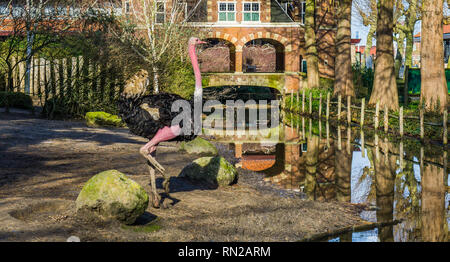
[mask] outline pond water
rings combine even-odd
[[[338,126],[315,119],[304,118],[283,113],[282,117],[284,124],[271,128],[267,135],[235,134],[231,136],[212,134],[216,141],[230,144],[242,168],[261,172],[266,182],[283,189],[297,192],[308,199],[322,201],[342,201],[360,205],[365,210],[360,213],[363,219],[372,222],[386,222],[390,225],[359,232],[353,232],[331,237],[325,241],[383,242],[388,241],[404,242],[415,241],[449,241],[450,208],[448,153],[442,145],[430,143],[424,144],[414,139],[386,136],[382,132],[364,131],[357,127]]]

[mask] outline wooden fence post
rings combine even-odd
[[[338,96],[338,121],[340,121],[341,113],[341,100],[342,98],[340,94]]]
[[[444,110],[443,123],[443,143],[446,145],[448,142],[448,134],[447,134],[448,132],[447,127],[448,113],[447,109]]]
[[[351,121],[351,96],[347,96],[347,124],[350,125]]]
[[[400,131],[400,135],[402,138],[404,133],[403,128],[403,107],[404,106],[400,107],[399,116],[399,125]]]
[[[384,132],[387,133],[388,131],[388,113],[389,113],[387,105],[385,105],[384,112]]]
[[[403,157],[404,159],[403,154],[403,141],[401,141],[399,145],[399,162],[400,168],[403,172]]]
[[[341,139],[341,127],[338,123],[338,130],[337,128],[338,136],[338,149],[339,151],[342,150]]]
[[[330,92],[327,92],[327,98],[326,113],[326,117],[327,121],[329,119],[330,107]]]
[[[302,113],[306,112],[305,111],[305,89],[303,89],[302,92]]]
[[[319,102],[319,120],[321,118],[322,110],[322,93],[320,93]]]
[[[302,137],[304,140],[306,136],[305,133],[305,119],[306,118],[302,117]]]
[[[293,92],[291,92],[290,103],[291,101],[290,110],[291,112],[293,109],[294,102],[293,97]]]
[[[326,137],[327,147],[330,148],[329,133],[329,123],[327,120],[326,125]]]
[[[374,123],[375,131],[379,130],[378,129],[379,123],[379,101],[377,101],[376,106],[376,110],[374,119]]]
[[[424,137],[424,111],[422,107],[421,106],[420,111],[420,138],[423,139]]]
[[[20,83],[18,91],[21,92],[25,92],[24,78],[25,74],[25,67],[24,62],[20,62],[19,65],[19,83]]]
[[[361,142],[361,149],[362,157],[365,158],[365,143],[364,132],[361,128],[360,134]]]
[[[365,106],[365,98],[362,99],[361,110],[361,115],[360,126],[363,127],[364,123]]]
[[[309,101],[309,113],[311,116],[312,112],[312,92],[310,92]]]

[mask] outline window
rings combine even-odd
[[[79,17],[81,14],[81,9],[76,7],[70,7],[69,12],[69,16],[74,17]]]
[[[165,2],[158,1],[156,4],[156,18],[155,16],[156,23],[157,23],[161,24],[165,22]]]
[[[306,73],[307,73],[307,61],[306,59],[302,59],[301,68],[301,72]]]
[[[9,12],[9,7],[5,2],[4,4],[0,4],[0,15],[7,15]]]
[[[244,3],[243,6],[243,21],[260,21],[260,8],[259,3],[253,3],[248,2],[250,3]]]
[[[61,16],[62,17],[67,16],[67,7],[63,6],[58,6],[56,9],[56,14],[57,16]]]
[[[188,7],[186,2],[181,2],[183,3],[177,3],[178,7],[177,11],[180,15],[180,18],[185,19],[189,18],[188,17]]]
[[[128,1],[125,2],[125,6],[124,9],[126,10],[124,10],[126,14],[130,13],[131,11],[131,3]]]
[[[235,3],[219,3],[219,8],[218,12],[219,16],[219,21],[235,21],[235,12],[236,14],[235,7]]]
[[[301,9],[300,12],[300,19],[301,23],[303,23],[304,25],[305,21],[305,17],[306,3],[305,1],[301,1],[300,4]]]

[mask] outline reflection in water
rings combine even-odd
[[[360,215],[365,219],[374,222],[388,222],[402,219],[401,223],[368,231],[350,233],[340,236],[332,241],[448,241],[448,226],[450,218],[448,184],[447,154],[441,146],[428,145],[424,147],[414,140],[395,141],[380,134],[366,133],[345,127],[336,127],[325,122],[326,132],[322,132],[322,123],[310,119],[286,117],[285,122],[290,124],[279,128],[283,135],[273,151],[256,151],[254,145],[250,156],[246,150],[241,151],[243,166],[251,166],[249,161],[258,161],[256,155],[274,155],[275,160],[272,166],[263,171],[266,175],[265,180],[285,189],[300,191],[304,193],[308,199],[332,201],[340,201],[363,204],[369,208]],[[252,143],[251,139],[243,143]],[[253,144],[258,146],[258,139]]]

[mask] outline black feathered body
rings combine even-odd
[[[130,132],[136,135],[150,139],[156,134],[158,130],[172,125],[172,121],[180,112],[172,112],[171,109],[173,103],[178,100],[184,100],[181,96],[175,94],[163,93],[147,95],[144,96],[131,98],[123,96],[119,97],[119,115],[126,124],[130,130]],[[172,140],[176,141],[189,141],[195,138],[195,134],[180,135]],[[183,123],[180,125],[190,124],[192,129],[194,128],[193,123],[191,118],[189,123]],[[191,105],[192,109],[192,102],[188,101]]]

